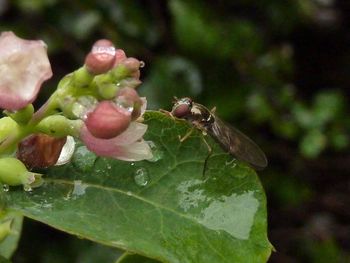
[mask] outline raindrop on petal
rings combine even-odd
[[[82,96],[73,104],[72,108],[72,112],[76,117],[81,119],[84,120],[86,119],[89,112],[93,111],[96,106],[98,102],[96,98],[92,96]]]

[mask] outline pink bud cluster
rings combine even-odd
[[[112,100],[103,100],[98,103],[94,110],[88,113],[84,121],[85,125],[81,131],[81,138],[89,149],[100,156],[108,156],[123,160],[135,161],[152,158],[152,154],[149,145],[141,139],[147,129],[147,126],[136,121],[143,113],[146,107],[146,99],[140,97],[134,88],[126,86],[119,90],[117,92]],[[122,64],[130,71],[130,77],[134,80],[129,82],[139,83],[140,74],[140,61],[134,58],[128,58],[122,49],[116,49],[111,41],[107,40],[99,40],[94,44],[92,49],[85,59],[85,66],[91,74],[99,74],[104,73]]]
[[[134,161],[152,158],[152,154],[149,145],[143,140],[143,136],[147,129],[147,125],[140,123],[140,119],[146,108],[146,98],[140,98],[135,88],[140,83],[140,61],[134,58],[127,57],[124,51],[115,47],[111,41],[103,39],[96,42],[86,57],[84,66],[86,74],[80,75],[79,82],[87,76],[88,82],[78,90],[73,89],[79,86],[74,83],[74,78],[63,87],[59,87],[57,91],[61,88],[61,91],[56,94],[57,103],[56,107],[63,111],[57,113],[62,114],[69,120],[81,119],[79,137],[89,149],[99,155],[123,160]],[[0,108],[12,111],[21,110],[30,104],[35,100],[43,82],[52,76],[51,67],[47,55],[46,44],[41,41],[26,40],[19,38],[11,32],[5,32],[0,35]],[[75,117],[69,111],[69,103],[75,103],[85,96],[93,96],[95,101],[88,110],[85,118]],[[32,123],[38,123],[45,115],[52,102],[49,100],[42,109],[33,115]],[[124,69],[125,74],[120,76],[117,83],[109,80],[117,67]],[[54,110],[51,114],[57,114]],[[104,94],[103,88],[107,89]]]

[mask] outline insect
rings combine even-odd
[[[226,151],[233,155],[238,159],[247,162],[254,168],[259,170],[265,168],[267,165],[267,159],[265,155],[258,145],[237,129],[224,122],[218,117],[215,114],[215,109],[210,111],[209,109],[202,105],[194,102],[188,96],[180,99],[175,98],[175,102],[172,109],[171,114],[178,118],[185,119],[205,134],[210,134],[222,147]],[[188,133],[182,140],[188,137]],[[209,149],[211,153],[211,150],[208,144]]]

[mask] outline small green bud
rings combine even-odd
[[[108,100],[113,99],[116,95],[116,94],[119,89],[118,85],[117,85],[113,83],[107,83],[109,84],[99,85],[98,88],[98,92],[100,96],[104,99]]]
[[[0,158],[0,182],[11,186],[15,186],[23,184],[24,185],[30,185],[36,182],[37,174],[28,171],[25,165],[19,160],[15,158],[10,157]]]
[[[94,77],[94,75],[89,72],[85,66],[84,66],[79,69],[73,72],[72,81],[71,85],[82,88],[87,87],[89,86],[92,81]]]
[[[32,104],[30,104],[25,107],[17,111],[13,112],[5,110],[4,113],[5,114],[10,117],[14,120],[19,124],[25,124],[29,122],[29,121],[32,117],[34,112],[34,108]]]
[[[18,123],[11,118],[9,117],[4,117],[0,119],[0,142],[1,142],[7,137],[11,134],[17,133],[18,132],[20,127],[19,127]]]
[[[129,76],[131,72],[125,65],[121,64],[119,64],[119,65],[112,69],[108,74],[110,74],[112,75],[114,80],[119,81]]]
[[[37,125],[36,130],[42,133],[44,133],[51,136],[58,137],[64,137],[68,135],[70,135],[76,137],[78,136],[81,128],[83,124],[83,121],[78,119],[79,120],[71,120],[61,115],[51,115],[53,116],[49,116],[44,119]]]

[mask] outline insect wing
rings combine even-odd
[[[222,146],[226,150],[230,153],[234,155],[240,160],[245,161],[252,165],[254,168],[261,169],[265,168],[267,165],[267,159],[265,155],[258,145],[245,135],[237,129],[219,119],[216,115],[215,120],[211,126],[208,131]]]

